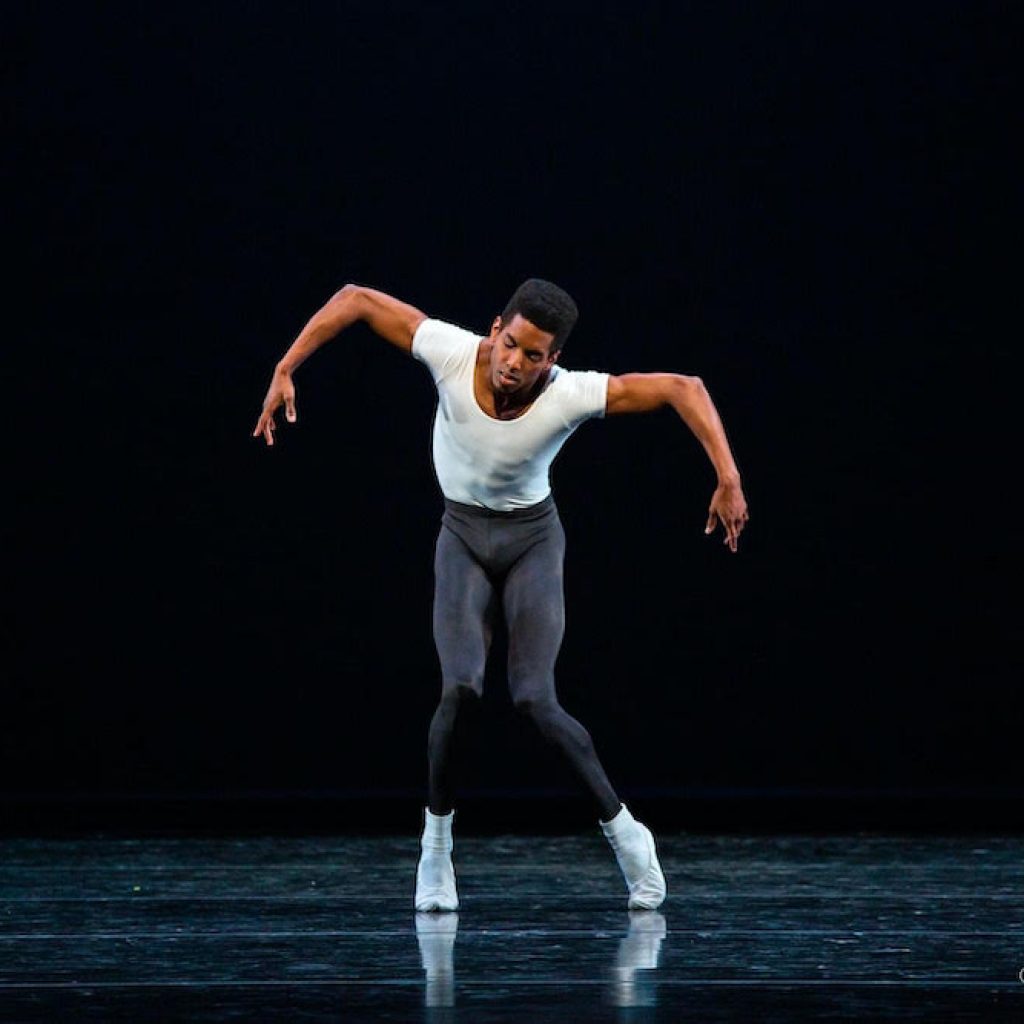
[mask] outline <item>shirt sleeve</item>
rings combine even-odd
[[[597,371],[563,371],[563,375],[566,381],[563,391],[563,409],[567,424],[573,429],[589,418],[604,418],[606,410],[609,374]]]
[[[461,360],[471,353],[474,357],[479,340],[478,336],[458,326],[434,319],[428,318],[421,322],[413,337],[411,352],[413,356],[427,366],[436,383],[453,372]]]

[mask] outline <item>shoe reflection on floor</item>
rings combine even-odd
[[[620,941],[615,961],[612,968],[612,979],[610,1002],[617,1007],[652,1006],[656,1004],[657,994],[653,976],[647,973],[638,976],[637,972],[652,972],[658,967],[661,946],[667,932],[667,925],[664,916],[659,911],[629,911],[629,931]]]
[[[426,980],[424,1002],[426,1007],[450,1007],[454,1005],[454,965],[453,954],[458,924],[458,914],[453,912],[441,913],[420,912],[415,914],[415,925],[421,960]]]
[[[661,946],[667,932],[665,917],[659,911],[630,911],[628,932],[620,939],[611,968],[610,1003],[616,1007],[651,1006],[656,1004],[656,989],[650,973],[638,976],[637,972],[651,972],[658,967]],[[454,963],[454,949],[458,926],[459,913],[416,913],[415,924],[422,967],[425,974],[424,1005],[428,1007],[453,1007],[455,1002]]]

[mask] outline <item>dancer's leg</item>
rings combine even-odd
[[[602,829],[612,847],[627,886],[629,909],[651,910],[661,905],[666,895],[666,886],[652,833],[645,825],[636,821],[615,794],[596,755],[591,739],[585,728],[562,709],[555,695],[554,666],[564,631],[564,609],[562,579],[564,552],[564,533],[557,519],[510,570],[503,596],[509,629],[509,677],[514,703],[534,720],[545,737],[561,749],[591,794],[600,813]]]
[[[523,554],[509,570],[502,593],[509,640],[508,678],[512,699],[516,708],[531,718],[545,738],[563,753],[576,775],[585,787],[602,819],[609,820],[618,813],[621,804],[598,758],[589,732],[560,705],[555,692],[554,668],[564,631],[563,564],[566,538],[557,516],[544,531],[544,535]]]
[[[438,538],[435,561],[434,635],[442,671],[442,695],[430,725],[428,741],[428,800],[416,877],[415,908],[421,912],[457,910],[459,903],[453,863],[451,753],[458,716],[465,703],[478,700],[482,692],[485,663],[491,637],[490,615],[494,594],[485,572],[459,537],[443,524]]]
[[[428,807],[434,815],[445,815],[452,809],[453,799],[451,757],[456,725],[460,711],[468,703],[477,701],[482,694],[484,670],[492,635],[492,616],[495,603],[494,590],[486,574],[462,540],[446,526],[442,526],[437,543],[435,559],[435,590],[433,614],[433,632],[442,672],[442,694],[430,724],[428,739]]]

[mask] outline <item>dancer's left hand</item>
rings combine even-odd
[[[729,547],[732,552],[736,554],[739,536],[749,518],[746,501],[740,483],[719,483],[711,500],[705,534],[710,534],[714,531],[717,521],[721,522],[726,535],[723,542]]]

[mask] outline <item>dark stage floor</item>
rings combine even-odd
[[[0,1021],[128,1020],[353,1021],[690,1021],[749,1020],[1022,1021],[1024,1005],[1024,837],[859,835],[727,836],[663,834],[658,837],[670,895],[660,912],[628,914],[619,871],[602,835],[455,837],[462,908],[457,915],[415,915],[411,906],[418,837],[9,839],[0,841]]]

